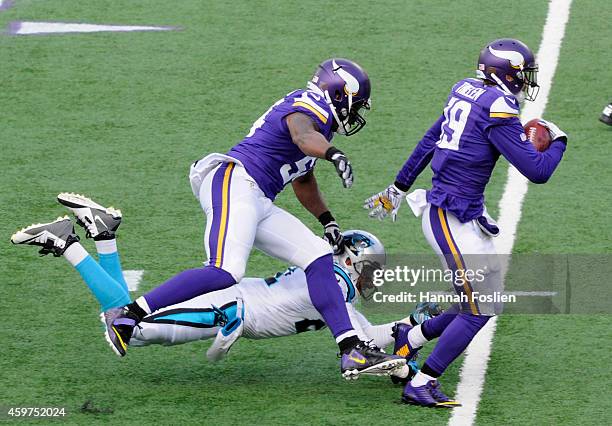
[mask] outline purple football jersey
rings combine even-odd
[[[484,191],[500,153],[525,176],[535,183],[545,183],[552,174],[560,161],[565,150],[565,143],[555,140],[545,152],[539,153],[528,140],[519,119],[519,104],[514,96],[506,94],[496,86],[489,86],[479,79],[463,79],[453,86],[442,115],[426,133],[398,174],[396,180],[403,185],[411,186],[415,179],[430,161],[433,172],[432,187],[428,194],[428,202],[451,212],[463,223],[483,215]]]
[[[242,162],[247,171],[255,180],[266,196],[272,200],[280,193],[285,186],[296,178],[305,174],[315,166],[316,158],[307,156],[293,143],[285,118],[292,113],[299,112],[308,115],[318,127],[320,133],[330,142],[333,136],[332,127],[333,118],[330,108],[321,95],[309,90],[295,90],[277,102],[255,122],[246,137],[229,151],[228,155]]]

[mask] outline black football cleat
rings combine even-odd
[[[21,244],[38,246],[43,247],[38,251],[43,256],[51,253],[56,257],[62,256],[66,249],[73,243],[79,241],[79,237],[75,233],[73,224],[69,216],[59,217],[59,218],[52,222],[41,224],[33,224],[13,234],[10,241],[14,244]]]
[[[365,342],[361,342],[347,353],[341,354],[341,372],[343,377],[347,380],[354,380],[358,379],[360,375],[371,375],[382,376],[389,375],[406,364],[406,360],[402,357],[394,355],[387,354],[376,346],[369,345]]]

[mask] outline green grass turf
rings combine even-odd
[[[401,391],[380,378],[345,384],[337,373],[336,348],[326,331],[258,343],[242,340],[225,363],[213,366],[204,360],[205,343],[173,348],[135,349],[122,361],[112,354],[101,337],[95,304],[76,274],[61,259],[37,258],[35,250],[7,245],[11,232],[34,221],[45,221],[65,213],[53,200],[59,191],[79,191],[121,208],[125,217],[119,242],[126,269],[145,269],[143,292],[182,269],[198,266],[202,260],[203,217],[185,176],[190,162],[211,151],[225,151],[245,134],[252,122],[278,98],[305,83],[320,60],[337,54],[361,62],[372,78],[374,106],[365,130],[349,140],[335,140],[355,163],[356,186],[345,192],[329,164],[320,164],[317,177],[335,215],[344,228],[365,228],[381,237],[390,253],[430,253],[417,221],[404,206],[398,224],[368,222],[360,201],[387,185],[421,135],[441,111],[449,89],[456,80],[472,74],[478,50],[489,40],[510,34],[537,48],[546,11],[545,2],[518,1],[513,7],[483,7],[481,2],[330,2],[72,1],[37,2],[24,0],[0,14],[0,24],[19,19],[100,23],[178,25],[184,30],[171,33],[104,34],[29,37],[0,37],[1,166],[0,243],[2,375],[0,406],[66,406],[72,414],[65,420],[72,424],[138,422],[145,418],[164,423],[285,423],[338,424],[404,423],[445,424],[449,413],[396,405]],[[541,226],[541,211],[554,205],[562,227],[595,236],[584,252],[609,252],[610,245],[598,239],[604,215],[586,222],[565,195],[567,186],[580,198],[580,176],[594,180],[592,165],[599,163],[605,172],[605,130],[594,121],[606,100],[601,90],[584,86],[576,71],[585,66],[604,87],[605,52],[585,59],[562,59],[559,71],[564,80],[549,104],[565,130],[571,122],[586,137],[576,159],[564,163],[559,176],[526,201],[524,217],[534,228],[520,229],[519,250],[570,253],[575,241]],[[537,328],[520,325],[531,318],[502,318],[479,420],[482,424],[516,422],[548,423],[550,412],[540,408],[552,393],[562,394],[565,402],[581,396],[580,388],[557,389],[558,377],[548,374],[549,353],[535,353],[531,360],[537,368],[528,374],[539,387],[522,391],[523,410],[514,410],[502,400],[514,394],[523,358],[516,345],[535,336],[564,356],[573,346],[549,332],[565,325],[568,337],[582,323],[567,317],[541,317]],[[610,40],[604,26],[593,32],[587,17],[598,11],[595,3],[577,3],[573,9],[583,20],[569,25],[567,58],[581,58],[595,41]],[[255,251],[249,264],[249,276],[268,275],[284,265]],[[487,192],[490,208],[495,214],[505,179],[505,165],[500,163]],[[287,192],[277,202],[317,230],[319,226]],[[112,414],[78,413],[79,406],[90,399],[98,409],[112,409]],[[459,371],[459,361],[446,374],[444,385],[452,394]],[[596,413],[595,397],[579,399],[582,414]],[[610,328],[607,316],[594,324],[593,337]],[[426,187],[430,174],[425,171],[417,185]],[[568,420],[580,410],[565,409]],[[599,151],[588,149],[597,136]],[[596,198],[591,184],[587,197]],[[609,377],[609,366],[600,366]]]

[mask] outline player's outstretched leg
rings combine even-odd
[[[31,225],[17,232],[11,237],[11,241],[15,244],[31,245],[43,248],[38,252],[44,255],[51,253],[57,257],[64,257],[79,273],[104,311],[130,303],[129,293],[106,272],[88,253],[79,242],[79,238],[74,231],[74,226],[69,217],[65,216],[48,223]]]
[[[77,224],[83,227],[86,231],[86,236],[93,239],[98,253],[98,262],[103,269],[128,292],[127,284],[125,281],[117,248],[116,237],[116,232],[122,221],[122,216],[121,211],[110,207],[105,207],[85,196],[73,193],[60,193],[57,197],[58,202],[65,206],[73,212],[76,218]]]
[[[377,347],[360,341],[351,324],[341,292],[334,275],[333,268],[333,259],[331,254],[327,254],[313,261],[305,270],[310,298],[313,304],[327,324],[337,341],[341,352],[341,374],[348,380],[357,379],[361,374],[372,375],[387,375],[406,364],[405,359],[399,356],[386,354]]]
[[[128,292],[105,271],[87,252],[79,242],[79,237],[75,234],[73,222],[66,216],[49,223],[31,225],[17,232],[11,237],[11,241],[16,244],[32,245],[42,247],[39,252],[43,255],[51,253],[57,257],[63,256],[70,263],[74,266],[88,286],[100,304],[102,311],[111,312],[117,307],[126,305],[130,300]],[[114,351],[120,355],[121,341],[114,335],[116,331],[107,332],[107,339]],[[105,323],[105,313],[101,314]],[[114,339],[117,344],[112,344]]]

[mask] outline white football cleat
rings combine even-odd
[[[14,244],[22,244],[38,246],[42,247],[39,252],[42,256],[51,253],[57,257],[61,256],[72,243],[79,241],[79,237],[75,233],[73,224],[69,216],[59,217],[59,218],[52,222],[41,224],[40,223],[31,225],[13,234],[10,241]]]
[[[58,202],[71,210],[75,215],[77,220],[77,224],[86,229],[86,236],[95,240],[107,240],[115,238],[115,232],[121,223],[122,217],[121,211],[110,207],[107,208],[82,195],[73,193],[60,193],[57,197]]]

